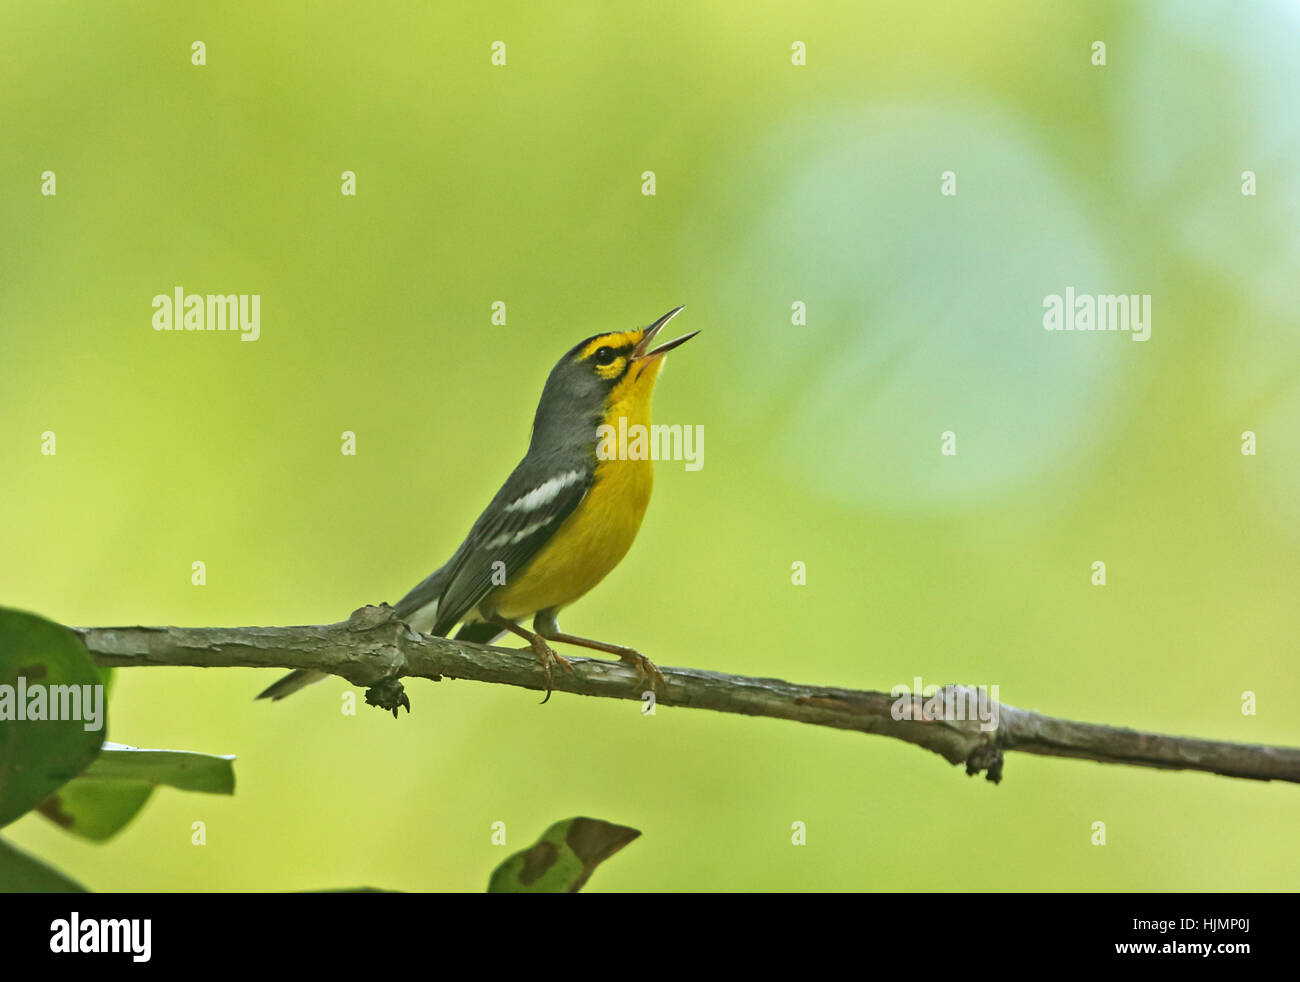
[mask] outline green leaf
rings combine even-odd
[[[102,751],[82,775],[82,780],[142,782],[153,786],[166,785],[189,791],[233,795],[235,784],[232,755],[214,755],[185,751],[140,749],[106,741]]]
[[[74,694],[67,686],[97,686],[102,680],[85,647],[74,634],[58,624],[25,612],[0,608],[0,737],[0,826],[6,825],[42,802],[49,794],[82,771],[97,754],[107,713],[103,701],[98,704],[103,713],[96,730],[86,730],[87,722],[81,719],[25,719],[37,705],[33,700],[38,694],[43,715],[51,715],[52,702]],[[86,690],[77,690],[78,702]],[[72,708],[69,701],[61,709]]]
[[[106,840],[126,826],[142,809],[152,795],[155,786],[146,782],[103,780],[94,780],[78,777],[69,782],[40,804],[38,811],[65,830],[80,837],[97,842]]]
[[[553,824],[533,846],[506,859],[492,874],[488,888],[488,893],[548,893],[577,892],[585,884],[596,867],[641,834],[638,830],[590,818],[576,817]]]
[[[232,794],[234,790],[233,757],[177,751],[143,750],[113,743],[105,743],[100,754],[81,776],[66,784],[40,805],[40,812],[69,832],[93,841],[103,841],[118,832],[140,812],[158,785],[168,785],[185,790],[209,793]]]
[[[0,893],[57,893],[86,892],[85,888],[56,870],[0,839]]]

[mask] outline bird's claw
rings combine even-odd
[[[666,687],[666,681],[662,673],[650,659],[634,649],[629,649],[619,655],[620,660],[631,665],[636,671],[638,683],[650,683],[652,689],[656,689],[656,685]]]
[[[574,671],[569,661],[560,655],[543,640],[539,638],[532,647],[542,665],[545,674],[546,688],[544,697],[540,704],[545,704],[551,697],[553,677],[553,668],[556,664],[570,672]]]

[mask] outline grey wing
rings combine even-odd
[[[432,633],[443,636],[475,608],[494,587],[494,573],[503,572],[507,580],[526,565],[584,498],[593,481],[593,470],[584,463],[576,465],[556,459],[548,465],[536,460],[522,462],[475,524],[452,560],[429,579],[445,574]]]

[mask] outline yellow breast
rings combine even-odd
[[[653,462],[648,459],[622,459],[616,457],[597,461],[593,483],[586,496],[532,560],[487,600],[499,615],[514,620],[530,617],[538,611],[567,606],[597,585],[626,555],[639,530],[653,487]],[[604,422],[618,430],[622,416],[630,433],[635,426],[650,427],[653,386],[662,364],[662,358],[650,363],[638,376],[625,379],[609,396]]]

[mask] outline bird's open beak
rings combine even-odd
[[[684,309],[684,305],[675,308],[664,315],[647,328],[641,340],[632,353],[632,362],[648,362],[679,346],[698,334],[698,330],[677,338],[648,351],[649,347],[660,330],[673,318]]]

